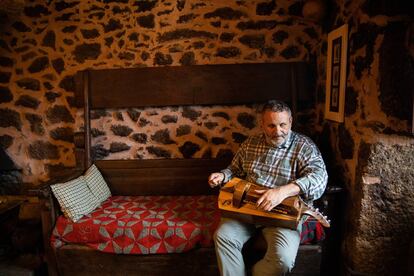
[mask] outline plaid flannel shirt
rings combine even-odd
[[[310,203],[314,200],[318,199],[323,193],[326,187],[328,177],[323,159],[317,147],[310,138],[295,132],[291,131],[283,144],[277,147],[270,145],[266,142],[264,134],[249,137],[246,141],[242,143],[231,163],[227,168],[221,171],[225,176],[224,183],[228,181],[235,176],[239,177],[251,182],[270,188],[285,185],[289,183],[295,183],[299,186],[301,191],[300,195],[306,202]]]

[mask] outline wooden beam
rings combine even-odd
[[[90,88],[89,77],[89,73],[90,72],[87,71],[83,72],[83,84],[84,106],[84,118],[85,148],[85,156],[84,169],[89,168],[89,167],[92,163],[91,150],[91,137],[90,133],[91,133],[90,111],[90,93],[89,86]]]
[[[166,67],[135,68],[97,70],[89,71],[90,109],[109,108],[146,107],[153,106],[237,104],[258,103],[271,99],[276,99],[291,102],[292,84],[291,72],[299,72],[296,80],[301,82],[297,87],[297,94],[298,100],[306,101],[311,98],[307,90],[306,79],[306,64],[302,62],[287,63],[236,64],[220,65],[205,65]],[[77,97],[78,99],[86,97]]]

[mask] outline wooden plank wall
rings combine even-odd
[[[147,160],[102,160],[94,162],[102,173],[108,184],[113,195],[191,195],[214,194],[219,190],[210,188],[207,181],[209,174],[223,169],[229,165],[232,159],[169,159]]]
[[[306,63],[300,62],[286,63],[239,64],[221,65],[169,66],[162,67],[92,70],[80,72],[76,78],[77,89],[76,100],[78,107],[84,106],[84,90],[89,89],[89,105],[91,109],[108,108],[120,108],[154,106],[195,105],[234,104],[257,103],[272,99],[284,100],[291,103],[293,99],[301,101],[309,101],[313,97],[309,94],[308,85],[310,77]],[[87,74],[87,85],[84,84],[82,74]]]

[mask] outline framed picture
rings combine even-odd
[[[339,122],[344,122],[344,111],[345,97],[346,79],[347,57],[348,31],[348,25],[346,24],[332,31],[328,34],[327,70],[326,73],[326,95],[325,118]]]

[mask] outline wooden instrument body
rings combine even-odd
[[[299,223],[302,216],[301,207],[301,202],[298,197],[290,197],[286,199],[276,208],[270,212],[257,209],[257,208],[255,203],[260,196],[253,191],[256,189],[264,189],[264,188],[250,183],[244,180],[238,178],[234,178],[226,183],[224,187],[221,189],[218,200],[218,206],[221,211],[223,216],[232,218],[249,223],[288,228],[293,229],[297,229]],[[238,188],[245,189],[242,191],[238,190]]]

